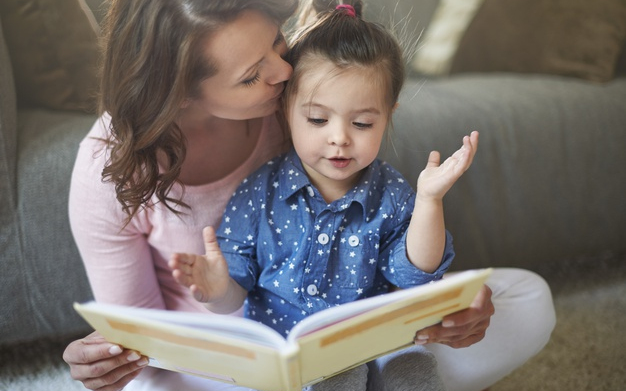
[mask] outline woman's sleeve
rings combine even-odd
[[[101,142],[88,136],[81,144],[72,175],[69,202],[69,216],[72,232],[84,264],[95,299],[102,302],[150,308],[165,308],[155,271],[152,255],[146,237],[147,221],[142,224],[140,217],[123,228],[124,215],[115,196],[114,184],[102,181],[101,174],[106,158],[100,148]]]

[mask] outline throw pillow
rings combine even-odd
[[[88,8],[82,0],[1,0],[0,5],[0,14],[15,77],[15,84],[18,101],[23,104],[54,109],[94,112],[97,83],[97,64],[99,52],[97,25]]]
[[[598,82],[606,82],[613,78],[617,61],[626,39],[626,0],[485,0],[461,39],[451,65],[451,72],[480,72],[497,71],[554,74],[577,77]]]
[[[419,47],[414,56],[411,65],[413,70],[421,74],[436,75],[443,75],[449,72],[452,60],[457,50],[459,42],[467,27],[484,0],[440,0],[429,25],[420,40]]]

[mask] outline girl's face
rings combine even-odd
[[[354,186],[359,178],[360,172],[370,164],[377,156],[388,121],[388,116],[391,110],[385,104],[385,91],[383,85],[371,69],[357,68],[338,70],[335,65],[327,60],[313,66],[307,65],[309,71],[305,71],[300,78],[297,90],[288,103],[287,114],[294,146],[312,183],[324,194],[324,189],[330,189],[343,195]]]
[[[194,107],[211,116],[226,119],[242,120],[266,116],[277,110],[280,96],[284,88],[284,83],[291,76],[292,70],[291,66],[283,60],[282,56],[286,53],[287,47],[278,26],[263,14],[256,11],[243,11],[239,17],[214,33],[204,47],[205,57],[212,59],[218,73],[200,83],[200,97],[187,102],[187,108]]]

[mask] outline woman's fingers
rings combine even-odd
[[[133,351],[123,349],[117,345],[108,342],[101,336],[95,332],[84,338],[70,343],[63,353],[63,359],[69,364],[71,377],[76,380],[81,381],[87,389],[105,391],[119,390],[137,375],[141,369],[148,364],[148,359]]]

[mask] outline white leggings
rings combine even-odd
[[[468,348],[454,349],[437,343],[425,346],[436,355],[439,372],[448,391],[479,391],[492,385],[519,367],[543,348],[549,339],[556,321],[551,292],[546,282],[535,273],[520,269],[503,268],[495,270],[487,282],[493,293],[492,300],[496,309],[484,339]],[[147,368],[123,390],[132,391],[246,391],[250,389],[177,373]]]

